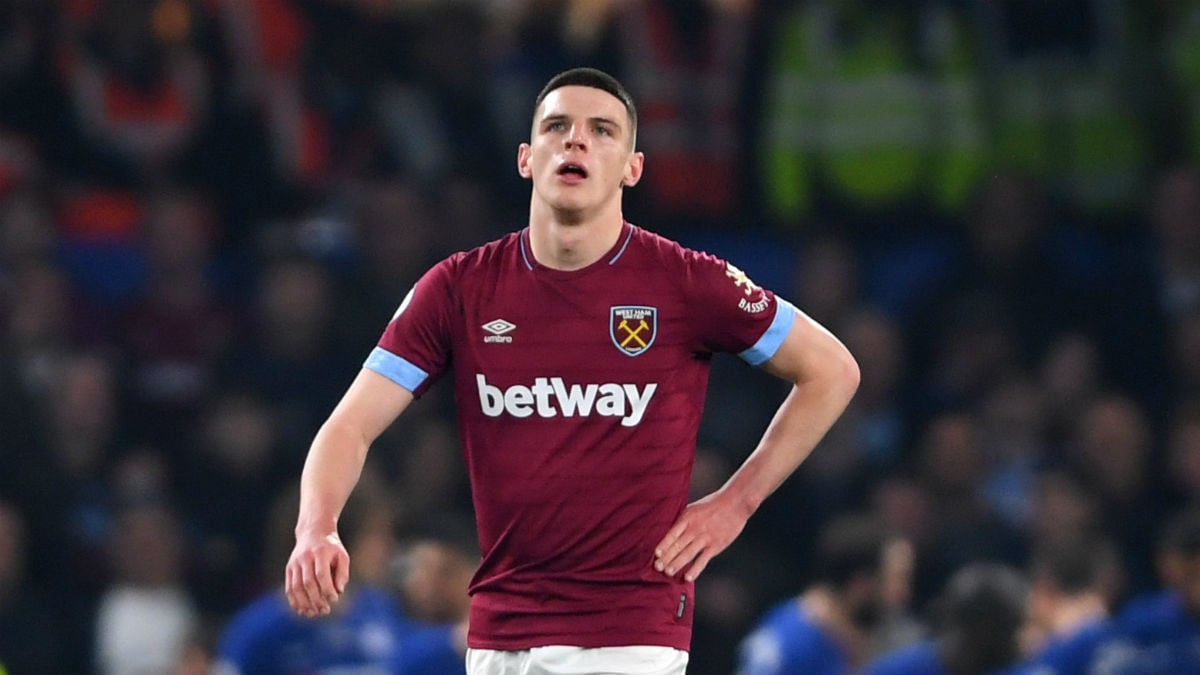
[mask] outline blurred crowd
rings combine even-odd
[[[1032,577],[1040,550],[1081,532],[1109,542],[1103,601],[1109,611],[1167,586],[1159,554],[1166,521],[1200,504],[1200,0],[1015,0],[0,0],[0,662],[11,675],[205,673],[217,667],[239,611],[278,590],[294,524],[296,483],[309,442],[419,274],[442,257],[524,226],[529,187],[515,173],[515,146],[528,136],[534,94],[554,72],[589,64],[617,74],[638,101],[647,179],[625,198],[630,221],[726,258],[831,328],[860,360],[862,389],[829,436],[698,582],[692,674],[730,674],[739,648],[767,609],[824,579],[820,542],[829,523],[864,518],[904,546],[880,591],[905,624],[886,641],[860,640],[851,665],[929,632],[932,613],[957,574],[985,562]],[[360,490],[369,542],[358,578],[388,592],[409,620],[442,626],[462,619],[457,576],[426,583],[413,555],[436,518],[471,518],[448,387],[435,387],[375,444]],[[692,482],[696,497],[716,488],[749,451],[785,393],[785,385],[732,359],[717,359]]]

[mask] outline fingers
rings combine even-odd
[[[337,596],[340,597],[344,592],[349,579],[349,556],[343,551],[339,551],[334,561],[334,580]]]
[[[326,599],[328,595],[322,586],[331,586],[327,565],[321,565],[315,557],[301,565],[302,588],[310,607],[314,609],[317,614],[328,614],[329,606]]]
[[[304,612],[306,607],[297,591],[299,586],[296,576],[294,566],[290,561],[285,570],[285,594],[292,610],[299,614]]]
[[[669,547],[667,555],[657,561],[656,568],[669,576],[673,576],[695,560],[698,555],[705,549],[707,542],[699,538],[693,538],[687,540],[681,539],[677,541],[677,545]]]
[[[673,526],[655,549],[654,569],[670,577],[684,571],[684,579],[689,582],[695,581],[710,561],[731,543],[740,528],[730,528],[721,517],[716,517],[702,505],[693,505],[681,516],[680,521]]]
[[[674,555],[681,543],[681,538],[687,530],[688,524],[686,520],[682,520],[671,528],[655,548],[655,568],[659,571],[664,571],[665,567],[664,560]]]
[[[333,605],[339,600],[349,579],[349,559],[344,550],[317,552],[311,551],[294,554],[285,571],[285,594],[292,609],[298,614],[310,618],[330,614]]]
[[[685,575],[685,580],[689,582],[694,582],[700,575],[714,556],[711,549],[704,549],[698,556]]]

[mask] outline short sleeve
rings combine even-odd
[[[452,317],[455,312],[457,295],[453,291],[454,258],[449,258],[430,269],[405,296],[376,346],[362,366],[383,376],[420,397],[447,367],[451,354]]]
[[[706,351],[735,353],[751,365],[761,365],[775,354],[795,321],[796,309],[792,304],[756,284],[739,267],[706,253],[688,252],[685,261],[689,312],[700,344]]]

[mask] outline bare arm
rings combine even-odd
[[[798,312],[795,322],[777,352],[763,367],[769,372],[794,383],[794,387],[779,408],[756,448],[719,490],[689,505],[655,549],[655,567],[669,576],[687,568],[685,577],[690,581],[698,577],[710,560],[730,545],[762,502],[792,474],[842,413],[857,389],[859,378],[858,364],[838,339],[808,316]]]
[[[298,613],[310,617],[329,613],[332,604],[339,599],[349,578],[349,557],[337,533],[337,519],[359,478],[370,445],[407,407],[413,399],[412,393],[371,370],[363,369],[316,435],[308,454],[301,478],[299,517],[296,526],[296,545],[286,567],[285,589],[291,607]]]

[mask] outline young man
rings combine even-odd
[[[1027,607],[1026,632],[1038,640],[1031,647],[1033,651],[1018,667],[1010,672],[1014,675],[1068,675],[1092,672],[1092,664],[1101,646],[1112,638],[1114,631],[1109,615],[1109,598],[1120,573],[1119,553],[1105,537],[1076,532],[1060,538],[1043,542],[1034,550],[1029,570],[1029,590]]]
[[[881,525],[872,516],[846,515],[832,520],[823,528],[816,545],[813,581],[803,593],[779,603],[767,612],[740,645],[736,672],[740,675],[844,675],[854,672],[868,657],[884,611],[883,578],[889,541]]]
[[[528,227],[477,249],[453,255],[428,271],[406,297],[358,376],[316,436],[303,473],[296,546],[286,569],[286,589],[294,611],[311,617],[328,613],[347,583],[347,557],[336,530],[338,513],[353,488],[371,442],[440,375],[451,369],[461,438],[472,485],[482,561],[472,582],[467,661],[469,673],[533,672],[684,673],[691,632],[694,581],[711,559],[731,544],[760,503],[792,473],[842,412],[858,385],[858,366],[842,344],[822,327],[724,261],[682,247],[623,220],[622,190],[639,182],[645,157],[635,150],[636,110],[628,93],[613,77],[593,69],[574,69],[553,77],[536,99],[531,141],[518,147],[517,171],[533,183]],[[755,450],[720,490],[688,505],[687,492],[710,361],[715,352],[732,352],[795,384]]]
[[[1016,569],[997,563],[980,561],[966,564],[950,577],[938,602],[935,633],[931,638],[889,651],[871,660],[858,671],[861,675],[1007,675],[1019,656],[1020,629],[1026,613],[1027,583]]]

